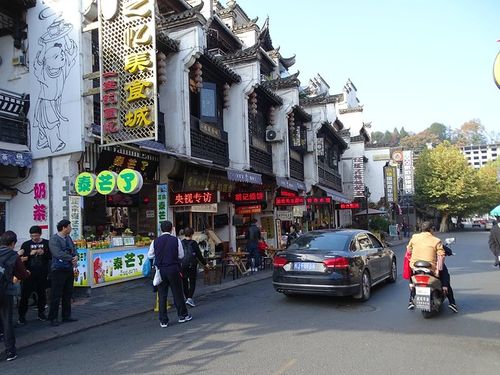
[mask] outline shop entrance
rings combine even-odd
[[[180,230],[185,228],[189,226],[193,228],[195,232],[200,232],[206,229],[213,229],[213,219],[214,215],[212,213],[194,212],[186,211],[182,212],[176,211],[174,214],[174,224],[177,235]]]

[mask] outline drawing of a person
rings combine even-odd
[[[72,68],[75,64],[77,55],[77,44],[67,36],[71,31],[73,27],[71,24],[65,23],[63,19],[57,18],[48,28],[46,33],[41,36],[38,41],[42,48],[37,52],[34,64],[34,73],[40,85],[40,91],[34,112],[34,126],[39,128],[38,136],[37,149],[43,149],[48,148],[53,152],[61,151],[66,145],[60,134],[60,128],[61,120],[67,122],[68,120],[61,112],[61,102],[66,80]]]

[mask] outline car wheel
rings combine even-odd
[[[362,273],[360,290],[359,299],[359,300],[364,301],[370,300],[369,299],[371,295],[371,280],[369,272],[366,270]]]
[[[395,283],[397,279],[397,266],[396,261],[397,260],[393,259],[391,264],[391,268],[389,277],[387,278],[387,282],[390,283]]]

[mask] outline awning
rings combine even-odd
[[[290,179],[283,177],[276,177],[276,182],[279,187],[282,187],[290,190],[297,191],[301,190],[305,191],[306,187],[304,182],[292,179]]]
[[[337,202],[344,203],[351,203],[351,201],[347,196],[342,193],[330,188],[326,187],[322,185],[315,185],[326,192],[328,196],[331,196],[333,200]]]
[[[228,180],[233,181],[239,182],[252,183],[262,185],[262,175],[260,174],[250,172],[246,171],[242,171],[238,170],[229,169],[228,168],[227,173]]]
[[[21,145],[12,144],[3,142],[0,142],[0,164],[4,165],[22,167],[27,167],[31,168],[32,164],[32,155],[27,146]]]
[[[380,215],[388,213],[385,211],[378,210],[370,208],[368,210],[368,213],[366,209],[359,212],[353,215],[354,216],[371,215]]]

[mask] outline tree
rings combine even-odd
[[[413,150],[419,150],[426,147],[429,143],[433,145],[440,143],[439,138],[433,133],[427,130],[425,130],[415,135],[411,135],[401,139],[400,144],[404,149]]]
[[[453,141],[457,146],[462,147],[468,145],[473,145],[486,144],[488,139],[487,133],[484,127],[481,123],[479,119],[474,119],[464,123],[461,127],[454,132],[454,137]]]
[[[427,130],[431,133],[436,135],[439,139],[439,140],[443,141],[447,139],[447,127],[444,125],[440,123],[434,122],[436,123],[431,124],[429,128]]]
[[[404,128],[405,127],[401,127],[401,129],[399,133],[400,135],[400,139],[404,138],[410,135]]]
[[[473,168],[469,166],[466,160],[458,148],[445,141],[434,149],[426,150],[421,154],[415,165],[415,201],[421,206],[432,208],[437,210],[441,216],[440,231],[443,232],[447,230],[448,218],[452,215],[459,215],[470,210],[480,195],[478,186],[477,173]]]
[[[479,196],[472,208],[471,213],[483,214],[487,213],[500,204],[500,185],[497,181],[497,173],[500,168],[500,159],[489,163],[479,169],[477,173],[478,177]]]
[[[378,145],[383,146],[383,143],[384,133],[379,131],[376,131],[371,133],[371,143],[375,145],[375,144]]]

